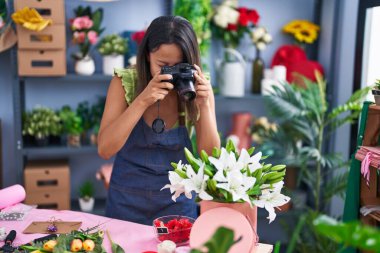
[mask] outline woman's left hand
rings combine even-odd
[[[213,90],[212,92],[212,87],[210,81],[205,77],[200,68],[200,67],[195,64],[194,65],[195,69],[198,71],[194,73],[194,74],[196,81],[195,90],[196,88],[196,97],[195,101],[198,106],[209,105],[209,101],[212,96]]]

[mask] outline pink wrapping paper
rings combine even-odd
[[[21,185],[16,184],[16,185],[11,186],[0,190],[0,209],[2,209],[19,203],[23,201],[24,200],[26,195],[25,190]]]

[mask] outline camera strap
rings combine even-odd
[[[178,107],[178,117],[179,125],[181,126],[185,126],[186,124],[186,109],[185,102],[184,102],[180,99],[179,95],[177,95]]]

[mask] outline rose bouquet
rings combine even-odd
[[[101,28],[101,23],[103,16],[103,9],[99,8],[93,12],[90,7],[84,7],[80,6],[74,10],[76,17],[70,20],[70,25],[72,33],[72,42],[78,45],[80,52],[73,55],[74,58],[78,60],[83,59],[87,57],[92,45],[96,44],[100,35],[104,30],[104,28]]]
[[[165,185],[162,189],[169,188],[173,194],[172,199],[175,201],[182,194],[191,199],[193,190],[197,195],[197,200],[210,200],[218,202],[233,203],[242,203],[247,202],[253,205],[266,209],[269,213],[268,219],[270,223],[276,218],[275,209],[289,202],[290,198],[280,193],[284,183],[283,181],[285,174],[285,165],[277,165],[267,164],[261,160],[265,160],[260,151],[253,156],[254,146],[248,150],[243,149],[238,153],[232,141],[228,141],[226,148],[214,148],[212,156],[208,156],[205,151],[201,150],[201,158],[195,158],[191,152],[185,148],[185,152],[186,158],[189,164],[183,164],[181,160],[177,163],[172,163],[174,170],[169,172],[169,178],[170,184]]]
[[[238,8],[238,0],[225,0],[219,5],[215,8],[215,12],[212,18],[212,27],[215,34],[217,38],[222,39],[223,43],[225,47],[231,47],[236,48],[238,45],[240,40],[245,33],[250,33],[250,28],[256,26],[258,22],[260,17],[257,11],[253,9],[249,9],[245,7]]]

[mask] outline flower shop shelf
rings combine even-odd
[[[41,82],[39,81],[46,82],[104,82],[108,84],[111,80],[112,76],[101,74],[103,73],[96,73],[92,75],[88,76],[73,74],[75,73],[70,73],[65,76],[53,77],[21,77],[20,80],[27,81],[33,81],[27,83]]]
[[[38,158],[53,158],[66,157],[69,155],[73,155],[90,154],[97,153],[97,146],[92,146],[88,145],[88,146],[75,147],[59,146],[34,147],[24,147],[22,151],[23,155],[28,157],[29,159]]]

